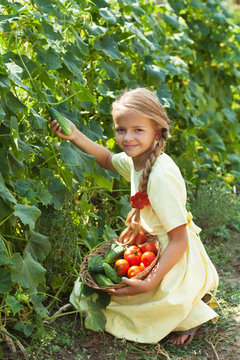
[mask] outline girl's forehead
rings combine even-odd
[[[138,113],[135,111],[123,111],[125,112],[120,111],[122,112],[117,112],[113,114],[113,121],[115,125],[126,123],[132,124],[135,123],[143,124],[147,125],[153,122],[152,121],[152,120],[142,114]]]

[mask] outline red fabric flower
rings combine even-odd
[[[146,206],[150,204],[150,202],[146,193],[141,192],[137,192],[136,194],[130,197],[131,205],[132,208],[143,209],[145,205]]]

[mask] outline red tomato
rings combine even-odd
[[[157,248],[155,244],[153,243],[146,243],[142,245],[141,248],[142,253],[144,253],[148,251],[152,252],[156,254],[157,254]]]
[[[125,260],[124,259],[120,259],[115,262],[115,267],[117,271],[118,275],[123,276],[127,274],[128,272],[129,267],[129,263]]]
[[[145,267],[149,266],[156,257],[156,255],[152,252],[148,251],[144,253],[143,253],[141,258],[141,262],[143,263]]]
[[[139,273],[142,271],[140,267],[141,266],[133,265],[135,266],[131,266],[128,271],[128,278],[130,278],[134,277]]]
[[[141,251],[139,247],[135,245],[131,245],[130,247],[125,250],[124,255],[124,259],[128,262],[130,267],[135,265],[139,265],[141,261],[142,252]]]
[[[140,266],[142,272],[145,268],[145,265],[141,262],[139,266]]]
[[[139,234],[136,235],[133,240],[133,244],[143,244],[145,241],[145,234],[141,231],[140,230]],[[141,238],[139,239],[138,240],[138,235],[141,235],[139,237]]]

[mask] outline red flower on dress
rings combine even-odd
[[[143,209],[145,205],[146,206],[150,204],[150,202],[146,193],[141,192],[137,192],[136,194],[130,197],[131,205],[132,208]]]

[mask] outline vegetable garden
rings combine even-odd
[[[49,108],[54,108],[70,120],[91,139],[105,145],[113,152],[119,151],[115,142],[111,116],[111,103],[124,89],[144,86],[156,91],[172,122],[171,133],[166,150],[180,167],[188,187],[189,205],[210,243],[216,238],[228,239],[232,233],[240,231],[239,207],[240,151],[240,25],[235,24],[233,15],[217,0],[170,0],[158,5],[155,1],[137,0],[52,0],[21,1],[0,0],[0,251],[0,338],[14,348],[23,346],[61,306],[67,303],[83,257],[97,245],[114,237],[124,228],[124,219],[130,208],[128,183],[114,174],[99,167],[92,156],[87,155],[70,143],[56,138],[48,128]],[[103,296],[91,303],[92,311],[88,320],[93,331],[104,328],[104,318],[100,308],[109,300]]]

